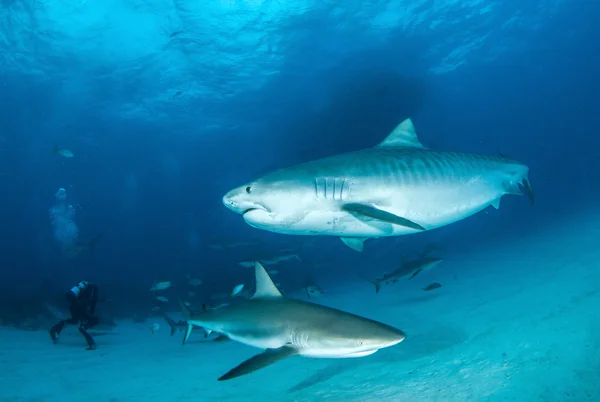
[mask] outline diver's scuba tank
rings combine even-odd
[[[70,293],[71,293],[76,297],[78,297],[81,291],[85,289],[88,285],[88,281],[80,281],[77,285],[70,289]]]

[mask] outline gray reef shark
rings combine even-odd
[[[183,343],[186,342],[193,326],[201,326],[209,333],[213,331],[226,336],[230,339],[241,343],[266,350],[242,363],[219,378],[219,381],[235,378],[255,371],[294,355],[321,358],[347,358],[371,355],[380,349],[398,344],[405,339],[405,333],[391,326],[336,309],[304,301],[284,297],[277,288],[262,265],[257,262],[255,266],[256,290],[252,299],[220,308],[194,313],[182,302],[181,305],[188,327]]]
[[[222,200],[226,207],[239,214],[252,227],[282,234],[339,236],[344,243],[356,251],[362,251],[365,239],[412,234],[444,226],[466,218],[491,205],[499,209],[500,199],[505,194],[527,195],[533,205],[534,195],[528,178],[529,168],[522,163],[502,157],[426,149],[420,142],[411,119],[405,119],[377,146],[304,163],[276,171],[228,192]]]

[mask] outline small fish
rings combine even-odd
[[[236,286],[235,286],[231,293],[230,292],[230,297],[233,297],[240,293],[244,286],[244,284],[240,284]]]
[[[60,155],[66,158],[70,158],[74,157],[74,153],[70,150],[66,149],[61,149],[57,147],[59,146],[55,146],[54,149],[53,153],[56,154]]]
[[[153,291],[157,291],[169,289],[171,286],[172,288],[172,283],[169,281],[166,281],[162,282],[157,282],[148,290]]]
[[[191,286],[195,287],[199,286],[203,283],[202,280],[195,278],[191,278],[188,280],[188,284]]]
[[[188,297],[192,298],[196,296],[196,292],[190,291],[188,293]]]
[[[168,298],[167,298],[163,296],[157,296],[156,299],[157,300],[161,302],[165,303],[169,301]]]
[[[278,270],[274,269],[273,269],[269,271],[269,274],[272,275],[276,275],[280,272]]]
[[[159,330],[160,326],[158,323],[153,323],[149,328],[152,334],[153,334],[157,331]]]
[[[160,311],[161,307],[159,306],[155,306],[151,308],[151,311],[156,312]]]
[[[427,291],[433,290],[439,288],[443,287],[442,286],[440,283],[436,282],[434,282],[423,288],[422,290]]]

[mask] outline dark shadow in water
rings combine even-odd
[[[448,349],[467,341],[467,334],[457,328],[442,326],[421,333],[409,334],[405,341],[394,347],[380,351],[369,357],[365,357],[365,359],[359,367],[363,369],[367,364],[394,363],[400,361],[412,360],[437,353],[442,350]],[[325,368],[317,372],[289,389],[288,392],[296,392],[327,381],[339,374],[357,367],[356,359],[345,359],[342,361],[336,361]]]

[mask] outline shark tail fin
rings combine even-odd
[[[362,276],[359,276],[363,279],[371,283],[375,286],[375,290],[376,294],[379,293],[379,292],[381,288],[381,284],[379,281]]]
[[[527,196],[531,204],[534,205],[535,201],[535,195],[531,185],[531,183],[527,175],[524,175],[520,181],[513,182],[513,181],[505,184],[505,189],[506,193],[511,194],[522,195]]]
[[[170,327],[170,335],[172,336],[176,333],[177,327],[176,329],[176,324],[174,320],[165,314],[164,317]]]

